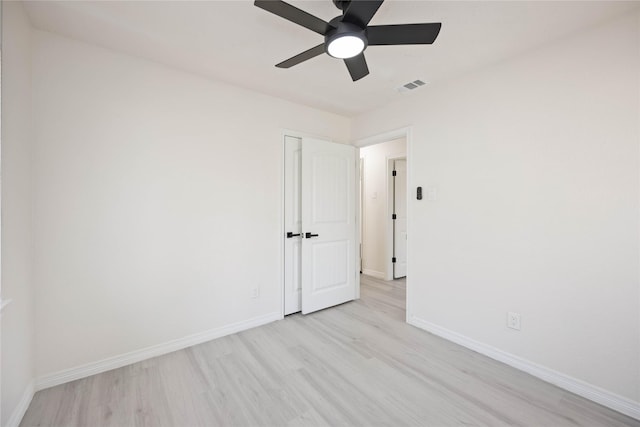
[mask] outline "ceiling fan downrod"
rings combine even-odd
[[[351,2],[351,0],[332,0],[335,6],[339,9],[343,11],[343,15],[344,13]]]

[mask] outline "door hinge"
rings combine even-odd
[[[396,170],[393,170],[392,172],[392,176],[395,176],[393,177],[397,176]]]
[[[396,257],[392,257],[392,263],[396,263]]]
[[[396,214],[392,214],[392,219],[395,220],[397,219],[397,215]]]

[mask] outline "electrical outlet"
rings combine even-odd
[[[251,289],[250,297],[253,299],[258,298],[259,296],[259,288],[257,287],[255,287]]]
[[[521,315],[518,313],[512,312],[508,312],[507,315],[507,326],[510,328],[517,330],[521,330]]]

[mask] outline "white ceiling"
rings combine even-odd
[[[365,51],[371,74],[357,82],[353,83],[343,62],[323,55],[289,69],[277,69],[274,65],[323,41],[321,36],[258,8],[250,0],[184,2],[154,1],[134,2],[114,1],[100,2],[84,1],[60,2],[56,1],[26,2],[27,13],[36,28],[57,33],[152,60],[211,78],[336,113],[351,116],[379,107],[399,97],[414,95],[397,93],[397,88],[407,82],[419,79],[433,83],[529,50],[639,7],[637,2],[595,1],[578,2],[514,1],[408,1],[386,0],[370,25],[428,22],[442,22],[442,29],[436,42],[429,46],[373,46]],[[290,3],[328,21],[340,13],[331,0],[311,1],[291,0]]]

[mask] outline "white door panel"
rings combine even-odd
[[[356,149],[351,146],[312,139],[302,138],[302,185],[301,189],[302,211],[302,232],[306,233],[302,241],[302,314],[309,313],[354,299],[356,294],[356,199],[355,195],[356,175]]]

